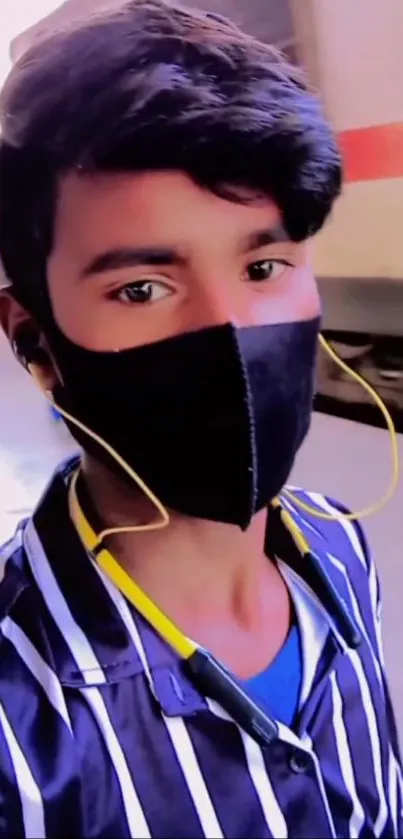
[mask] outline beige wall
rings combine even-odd
[[[403,120],[403,0],[293,0],[296,24],[301,38],[303,55],[312,78],[321,87],[327,111],[337,131]],[[401,245],[403,218],[403,178],[347,184],[330,222],[317,238],[315,246],[315,269],[320,276],[361,277],[388,277],[403,281],[403,249]],[[59,24],[63,18],[82,13],[90,7],[107,5],[118,0],[68,0],[50,21]],[[23,38],[18,47],[26,45]]]
[[[306,0],[309,7],[315,38],[315,58],[316,80],[321,90],[327,112],[338,132],[403,121],[403,0]],[[403,215],[403,178],[392,178],[388,180],[376,180],[348,183],[329,223],[317,238],[315,248],[315,267],[318,275],[337,277],[385,277],[403,281],[403,256],[402,237]],[[299,0],[302,9],[305,0]]]
[[[403,0],[312,0],[313,17],[315,22],[317,57],[320,84],[324,94],[327,109],[338,131],[381,123],[403,121]],[[302,6],[306,0],[300,0]]]
[[[316,273],[320,276],[345,277],[385,277],[403,281],[403,179],[385,180],[346,184],[344,188],[344,194],[335,207],[332,218],[316,239],[314,252]]]

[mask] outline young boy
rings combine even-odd
[[[301,492],[292,500],[284,488],[310,421],[320,306],[310,262],[309,240],[323,225],[341,188],[341,165],[335,142],[315,96],[277,53],[217,17],[167,5],[161,0],[139,0],[106,10],[39,42],[17,63],[4,89],[1,107],[0,184],[0,254],[10,286],[1,293],[0,318],[16,356],[60,408],[83,453],[59,469],[34,514],[2,552],[0,702],[0,835],[36,837],[373,837],[402,836],[402,790],[396,731],[383,669],[376,574],[360,527],[341,517],[342,509],[321,496]]]

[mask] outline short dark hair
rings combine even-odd
[[[341,187],[341,162],[335,138],[322,112],[319,99],[308,87],[301,72],[289,64],[277,50],[243,33],[231,23],[216,16],[183,8],[160,0],[130,0],[39,40],[17,63],[6,82],[0,102],[0,255],[7,277],[23,301],[33,309],[46,283],[46,262],[52,247],[53,225],[59,178],[65,172],[182,170],[198,184],[233,200],[242,200],[238,186],[271,197],[279,206],[289,238],[300,242],[321,228]]]

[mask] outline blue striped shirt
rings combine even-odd
[[[39,837],[235,837],[403,837],[402,782],[395,725],[385,678],[380,635],[380,613],[377,577],[360,527],[345,521],[324,522],[299,512],[283,500],[314,550],[320,565],[301,562],[281,524],[270,528],[270,555],[275,555],[295,603],[301,635],[303,670],[298,712],[292,730],[279,722],[277,739],[263,749],[218,705],[199,693],[186,677],[180,661],[110,583],[82,547],[68,514],[67,487],[71,464],[59,470],[31,519],[24,523],[1,554],[0,615],[0,836]],[[357,649],[329,591],[332,587],[344,602],[362,637]],[[314,506],[334,513],[336,506],[321,495],[300,492],[300,496]]]

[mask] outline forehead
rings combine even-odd
[[[101,247],[129,244],[157,244],[184,247],[208,239],[212,242],[224,237],[226,242],[233,243],[259,228],[279,228],[281,215],[274,203],[268,198],[259,198],[245,193],[244,203],[226,200],[200,187],[184,174],[173,172],[150,172],[138,174],[127,173],[86,175],[69,175],[61,180],[56,216],[55,237],[55,249],[65,248],[85,251],[86,256]]]

